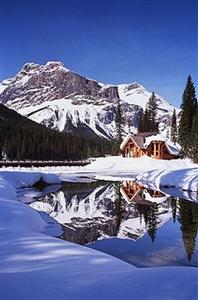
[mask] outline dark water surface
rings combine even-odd
[[[99,181],[91,183],[68,183],[61,186],[50,186],[39,188],[23,189],[18,192],[18,198],[39,211],[45,212],[63,226],[63,230],[62,239],[83,245],[104,252],[140,267],[180,265],[191,266],[198,266],[198,203],[190,201],[177,197],[167,195],[159,191],[148,189],[134,182],[111,183]]]

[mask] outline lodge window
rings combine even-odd
[[[152,142],[151,146],[151,150],[153,156],[154,154],[154,144]]]

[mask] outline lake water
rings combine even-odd
[[[177,265],[194,266],[198,266],[198,203],[167,195],[157,190],[146,189],[145,187],[134,182],[128,181],[117,183],[97,181],[92,183],[68,183],[61,186],[49,186],[24,189],[18,190],[18,198],[40,212],[45,212],[62,225],[62,234],[60,238],[92,248],[104,252],[139,267],[170,266]]]

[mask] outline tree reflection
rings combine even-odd
[[[198,205],[195,203],[186,201],[182,199],[179,199],[179,203],[178,207],[179,213],[178,220],[181,225],[180,227],[182,235],[182,238],[188,260],[191,261],[192,256],[194,252],[196,244],[196,238],[198,230]]]
[[[116,235],[118,234],[120,227],[122,219],[122,199],[120,190],[121,184],[122,183],[118,182],[114,184],[115,192],[115,206],[116,222]]]
[[[137,203],[137,206],[136,206],[139,212],[140,216],[140,221],[143,218],[146,225],[147,232],[148,234],[151,238],[152,242],[154,242],[156,236],[158,221],[158,204],[154,203],[150,204],[141,204]]]
[[[177,213],[177,201],[176,197],[172,196],[170,196],[169,200],[170,198],[170,200],[172,211],[172,215],[173,221],[175,224]]]

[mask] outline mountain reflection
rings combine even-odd
[[[80,244],[87,244],[97,240],[112,237],[122,238],[136,241],[147,234],[153,243],[158,237],[157,230],[171,219],[176,223],[180,224],[181,236],[188,260],[190,261],[195,250],[198,227],[198,205],[195,203],[164,194],[160,191],[148,189],[134,181],[125,181],[121,183],[114,183],[100,182],[77,184],[64,184],[57,192],[57,186],[54,192],[51,191],[45,195],[44,191],[40,191],[31,189],[31,194],[40,195],[29,205],[39,211],[44,211],[63,225],[63,239]],[[20,190],[20,196],[23,201],[24,196]],[[28,190],[24,193],[28,198]],[[171,226],[175,226],[173,222]]]

